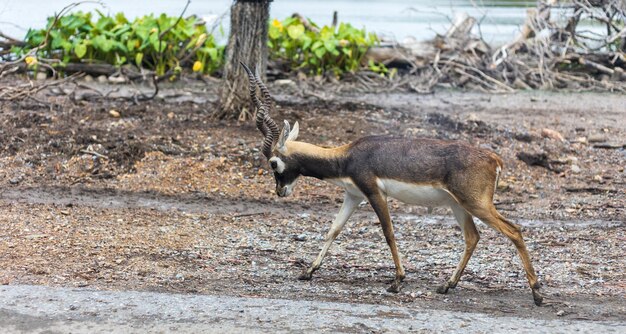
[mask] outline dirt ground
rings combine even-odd
[[[506,165],[495,200],[499,210],[521,226],[546,296],[546,307],[535,308],[515,248],[502,236],[480,224],[481,241],[457,289],[444,296],[434,293],[435,287],[450,276],[463,250],[462,236],[448,209],[440,208],[429,214],[423,209],[390,201],[399,245],[407,273],[406,284],[399,295],[384,292],[393,275],[393,263],[376,218],[367,205],[357,212],[333,246],[326,261],[310,282],[296,280],[302,266],[312,261],[322,245],[323,237],[340,205],[342,194],[337,187],[312,179],[301,179],[293,196],[284,199],[275,197],[273,180],[260,153],[261,137],[252,124],[211,119],[216,84],[190,83],[183,90],[178,86],[165,87],[155,101],[137,104],[121,101],[74,101],[66,94],[71,87],[46,89],[30,100],[0,104],[0,184],[0,284],[27,284],[119,290],[131,290],[398,305],[523,317],[626,321],[626,250],[625,167],[626,157],[626,96],[596,93],[523,93],[495,95],[446,91],[427,96],[404,93],[382,94],[337,94],[330,89],[311,97],[292,87],[270,85],[278,100],[274,118],[300,121],[300,139],[325,146],[339,145],[372,133],[465,140],[500,153]],[[544,128],[561,133],[562,141]],[[114,92],[120,88],[96,87]]]

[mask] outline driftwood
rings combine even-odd
[[[415,62],[415,55],[410,50],[403,46],[400,46],[395,44],[387,43],[369,49],[366,53],[362,61],[362,65],[367,65],[371,61],[378,63],[382,63],[389,67],[404,68],[409,68],[414,66]]]
[[[547,88],[594,89],[617,91],[626,91],[626,29],[622,23],[626,18],[626,1],[614,0],[595,1],[579,0],[563,3],[556,0],[538,1],[537,8],[527,10],[526,20],[519,33],[512,41],[494,49],[477,36],[470,34],[477,20],[465,15],[457,17],[447,32],[426,43],[411,43],[400,46],[386,45],[370,49],[364,58],[391,66],[410,68],[412,73],[417,73],[419,77],[406,86],[411,89],[418,85],[420,92],[428,92],[436,85],[462,87],[491,92],[507,92],[517,89],[543,89]],[[605,36],[591,35],[577,25],[584,20],[607,26]],[[551,16],[553,8],[571,8],[570,17],[564,20],[553,21]]]
[[[315,33],[319,33],[320,31],[317,27],[313,26],[307,18],[298,13],[295,13],[291,16],[294,18],[299,20],[305,28],[306,29]],[[333,21],[334,23],[335,17],[337,16],[334,16]]]
[[[148,76],[138,72],[129,66],[120,67],[108,64],[80,63],[69,63],[58,69],[68,74],[79,73],[83,73],[95,76],[103,75],[108,77],[109,76],[120,74],[131,80],[148,77]],[[23,63],[18,65],[19,67],[19,72],[24,72],[28,71],[28,66]]]

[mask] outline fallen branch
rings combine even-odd
[[[594,194],[619,193],[617,192],[620,192],[616,189],[609,188],[589,187],[564,187],[563,189],[568,192],[578,193],[581,192],[586,192]]]
[[[68,63],[63,66],[55,67],[50,67],[56,71],[61,71],[68,74],[83,73],[95,76],[103,75],[108,77],[119,73],[131,80],[135,80],[145,78],[147,74],[143,74],[135,71],[129,66],[124,66],[120,67],[108,64],[84,63]],[[11,70],[14,72],[26,72],[30,70],[25,62],[17,65]]]
[[[55,86],[76,80],[85,75],[82,73],[77,73],[62,79],[49,81],[46,81],[40,84],[36,84],[31,81],[29,83],[20,85],[12,85],[4,86],[0,87],[0,100],[5,101],[12,101],[21,100],[27,98],[34,98],[33,95],[42,90],[49,87]]]
[[[80,152],[83,153],[92,155],[106,160],[109,160],[109,157],[105,155],[99,153],[91,150],[81,149]]]
[[[308,20],[308,19],[298,13],[294,13],[292,16],[292,18],[298,19],[303,25],[305,28],[306,29],[315,33],[319,33],[320,31],[317,27],[313,26]]]

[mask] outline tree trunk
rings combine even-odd
[[[265,80],[265,72],[267,61],[267,42],[269,14],[269,0],[238,0],[231,6],[231,26],[228,43],[226,50],[226,59],[224,67],[223,82],[220,92],[220,108],[215,115],[220,118],[238,118],[244,120],[251,118],[252,114],[248,88],[248,79],[239,62],[249,65],[253,70],[257,67],[263,80]]]

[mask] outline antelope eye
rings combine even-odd
[[[270,165],[273,170],[276,170],[277,166],[278,166],[277,161],[273,160],[275,161],[270,161]]]

